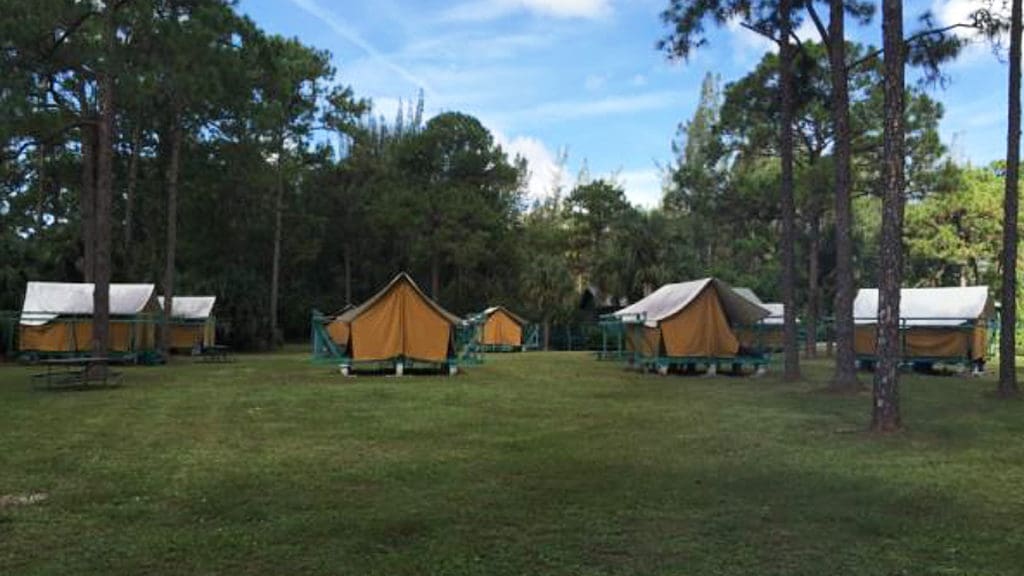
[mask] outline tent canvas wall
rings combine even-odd
[[[634,304],[613,314],[627,325],[627,348],[644,357],[685,358],[707,360],[738,357],[742,353],[736,331],[739,327],[752,325],[769,315],[769,311],[738,294],[724,282],[713,278],[666,285]]]
[[[213,312],[216,301],[216,296],[174,296],[171,309],[170,347],[174,349],[191,349],[198,344],[205,348],[215,345],[215,331],[216,327]],[[165,298],[161,295],[158,299],[160,307],[164,307]]]
[[[28,282],[19,323],[19,350],[23,352],[58,353],[84,352],[91,349],[94,284],[89,283]],[[151,350],[155,348],[155,318],[159,310],[154,284],[110,284],[110,351],[117,353]]]
[[[754,326],[737,329],[737,335],[744,346],[754,348],[762,348],[773,351],[782,350],[784,346],[784,304],[772,302],[768,303],[762,301],[752,289],[740,287],[733,290],[750,301],[769,311],[769,315]]]
[[[900,315],[902,355],[905,360],[922,360],[960,362],[983,362],[987,352],[988,321],[992,318],[994,306],[987,286],[967,287],[915,288],[900,290]],[[855,348],[857,356],[870,361],[876,355],[878,295],[878,289],[861,289],[854,300],[855,334]]]
[[[455,329],[460,320],[426,296],[407,274],[403,273],[397,276],[383,289],[367,301],[339,316],[336,321],[347,326],[348,336],[345,348],[350,359],[357,362],[388,361],[401,359],[439,364],[448,362],[453,357]],[[336,332],[341,332],[342,328],[336,328]]]
[[[502,306],[490,307],[482,313],[485,319],[480,332],[480,342],[483,346],[493,349],[504,349],[517,348],[523,346],[523,332],[527,321]]]

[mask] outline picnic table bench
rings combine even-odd
[[[32,375],[33,378],[44,383],[47,388],[64,387],[88,386],[92,384],[107,385],[112,381],[118,381],[121,376],[121,372],[114,372],[108,369],[110,362],[109,357],[89,356],[79,357],[57,358],[40,360],[40,364],[46,367],[46,371]],[[105,369],[98,370],[99,365]]]

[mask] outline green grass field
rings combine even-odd
[[[73,392],[39,391],[27,380],[32,368],[0,366],[0,574],[733,574],[1009,575],[1024,573],[1024,402],[994,400],[991,379],[910,376],[903,380],[905,433],[885,438],[866,434],[870,396],[838,397],[821,392],[831,368],[821,362],[805,366],[807,381],[793,386],[771,378],[644,376],[574,353],[497,355],[460,377],[340,377],[326,368],[310,365],[303,354],[243,356],[233,365],[204,365],[181,361],[170,367],[128,369],[121,388]],[[46,498],[30,504],[19,497],[42,493]]]

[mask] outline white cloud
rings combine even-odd
[[[494,20],[521,12],[526,12],[539,16],[567,19],[597,19],[607,17],[612,12],[610,0],[473,0],[457,5],[444,13],[441,20],[450,21],[459,21],[478,22]]]
[[[985,7],[984,3],[980,3],[975,0],[934,0],[931,7],[931,11],[935,16],[938,24],[943,27],[972,22],[972,14],[981,8]],[[987,38],[976,30],[968,28],[956,28],[953,33],[971,42],[953,64],[962,66],[977,64],[979,60],[993,57],[993,46]],[[1007,11],[1008,3],[996,2],[991,8],[993,12],[1004,18],[1008,19],[1009,15]],[[1005,31],[997,40],[1004,49],[1009,45],[1009,34]]]
[[[492,130],[496,140],[505,150],[511,159],[517,155],[521,156],[527,160],[529,173],[528,192],[530,199],[542,199],[550,196],[558,185],[568,186],[566,168],[558,161],[558,155],[550,150],[541,140],[528,136],[520,136],[509,138],[497,130]]]
[[[627,197],[631,203],[648,209],[658,207],[662,201],[664,177],[661,171],[657,168],[638,169],[626,170],[617,173],[616,178],[623,186]]]
[[[631,81],[631,85],[635,87],[642,87],[648,85],[648,79],[646,75],[638,73],[638,74],[634,75]]]
[[[744,66],[760,60],[765,53],[777,51],[777,45],[771,40],[743,26],[740,17],[730,19],[725,26],[730,33],[734,63]]]

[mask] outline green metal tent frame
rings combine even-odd
[[[157,346],[158,338],[155,334],[152,347],[137,347],[134,326],[140,324],[153,324],[158,330],[162,323],[162,316],[158,311],[125,316],[110,316],[110,324],[132,324],[132,331],[129,339],[130,347],[128,351],[111,351],[107,353],[111,361],[151,365],[163,363],[164,359]],[[21,350],[18,339],[21,311],[2,311],[0,315],[0,322],[3,326],[3,344],[9,356],[17,355],[21,361],[34,362],[42,359],[75,357],[83,355],[83,351],[73,350],[55,351]],[[62,315],[57,320],[75,325],[80,322],[93,322],[93,315]],[[75,333],[72,329],[72,340]]]

